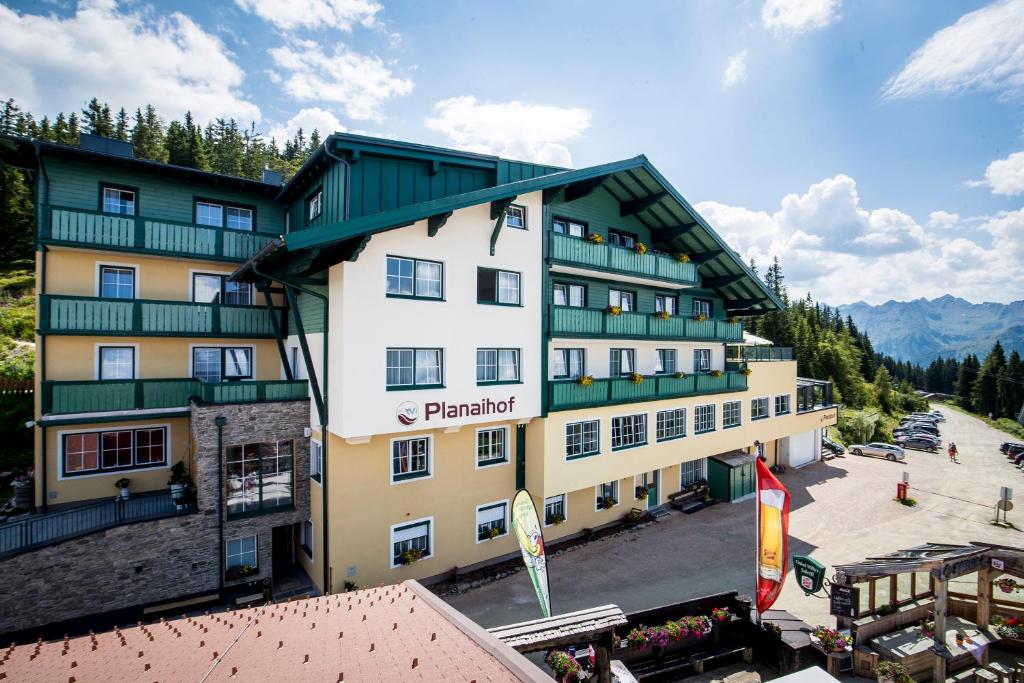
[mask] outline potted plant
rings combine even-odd
[[[713,608],[711,615],[712,619],[719,623],[723,622],[729,619],[730,615],[729,608]]]
[[[645,518],[646,514],[644,512],[634,508],[632,509],[626,514],[624,519],[626,523],[631,524],[635,524],[641,522]]]
[[[748,366],[744,366],[740,371],[741,374],[749,377],[752,373],[752,369]]]
[[[878,683],[913,683],[913,679],[910,676],[906,667],[902,663],[890,661],[880,661],[874,668],[873,672],[876,677]]]
[[[707,318],[705,314],[703,313],[699,313],[695,315],[694,314],[693,319],[698,322],[704,322]]]
[[[676,371],[678,372],[673,373],[673,377],[677,379],[685,379],[687,375],[685,374],[687,373],[680,371]]]
[[[723,376],[723,371],[721,370],[716,369],[711,371],[709,373],[712,377],[719,378]]]
[[[556,513],[555,514],[547,515],[545,520],[545,524],[550,525],[558,525],[562,524],[565,520],[564,514]]]
[[[596,244],[601,244],[605,241],[601,234],[595,233],[589,233],[586,239],[590,242]]]
[[[622,311],[621,306],[609,305],[606,310],[609,315],[616,316],[620,315]]]
[[[727,318],[727,322],[731,324],[735,324],[739,322],[738,318],[735,316],[731,316]]]
[[[237,580],[258,574],[258,570],[256,567],[249,565],[235,565],[228,568],[225,572],[225,579],[229,581]]]
[[[640,255],[647,254],[648,248],[646,244],[638,241],[639,242],[635,242],[632,248],[634,252]]]
[[[643,486],[636,486],[635,496],[637,500],[647,500],[649,493],[647,487]]]
[[[171,467],[171,475],[168,483],[173,501],[179,509],[187,503],[187,495],[189,491],[194,485],[192,478],[186,471],[184,461],[179,461]]]
[[[654,313],[653,315],[658,318],[662,320],[667,320],[671,317],[669,311],[659,311]]]
[[[681,263],[687,263],[691,261],[689,254],[681,253],[676,255],[676,260]]]
[[[502,531],[499,527],[491,527],[480,534],[480,540],[491,540],[496,538],[501,535]]]
[[[817,639],[823,649],[827,652],[842,652],[847,650],[851,645],[851,638],[842,634],[835,630],[819,624],[813,632],[812,636]]]
[[[577,384],[584,387],[588,387],[593,385],[594,379],[591,375],[583,375],[577,379]]]
[[[34,481],[31,475],[26,473],[16,476],[12,482],[12,486],[14,493],[14,506],[16,510],[29,510],[33,507],[34,485]]]
[[[618,501],[612,496],[606,496],[601,499],[599,507],[604,510],[609,509],[617,505]]]
[[[641,374],[636,372],[630,373],[630,383],[637,385],[642,384],[644,380],[644,376]]]
[[[423,556],[423,551],[417,548],[411,548],[399,554],[399,564],[404,565],[411,565],[420,560]]]
[[[546,656],[545,661],[552,669],[555,678],[563,683],[568,683],[571,681],[579,680],[581,669],[577,661],[567,652],[563,650],[553,650]]]
[[[127,478],[123,477],[115,482],[115,486],[119,489],[119,494],[121,499],[126,500],[130,498],[130,492],[129,488],[130,480]]]
[[[627,641],[631,649],[639,649],[646,645],[648,641],[647,630],[645,626],[640,626],[640,627],[632,629],[627,636]]]
[[[993,583],[1004,593],[1012,593],[1022,588],[1021,584],[1018,584],[1013,578],[1007,577],[1002,577]]]

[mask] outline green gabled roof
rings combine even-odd
[[[576,170],[566,170],[402,207],[287,235],[283,244],[254,257],[254,265],[264,258],[280,263],[284,259],[296,259],[323,266],[326,261],[318,255],[331,250],[335,254],[357,253],[373,234],[410,225],[416,222],[472,206],[505,200],[520,195],[538,191],[560,192],[566,187],[596,181],[618,201],[632,206],[634,216],[651,229],[656,240],[670,245],[679,252],[690,254],[700,265],[700,272],[707,287],[719,292],[737,310],[763,312],[784,307],[782,303],[649,161],[644,155],[632,158]],[[251,269],[247,263],[238,273]]]

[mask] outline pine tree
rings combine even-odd
[[[94,96],[82,111],[82,115],[87,127],[87,132],[96,135],[107,137],[113,137],[114,133],[114,125],[109,106],[105,103],[101,104]]]
[[[152,105],[147,105],[144,115],[142,110],[137,109],[134,118],[135,122],[132,132],[132,141],[137,157],[160,162],[166,162],[168,158],[168,151],[165,146],[163,126]]]
[[[1002,416],[1015,419],[1024,407],[1024,363],[1018,351],[1014,349],[1009,355],[1006,366],[1000,372],[998,390]]]
[[[999,412],[999,399],[998,382],[1000,370],[1006,366],[1006,358],[1001,343],[997,340],[982,364],[973,387],[971,396],[974,410],[980,414],[997,416]]]
[[[19,259],[27,259],[32,258],[34,246],[34,209],[32,192],[23,172],[7,166],[0,166],[0,214],[3,218],[4,229],[0,231],[0,260],[6,263]]]
[[[74,145],[78,145],[80,138],[80,127],[78,113],[72,112],[68,117],[67,121],[68,125],[67,135],[65,144]]]
[[[973,388],[980,366],[977,356],[969,353],[964,359],[960,366],[954,389],[957,399],[957,404],[964,409],[972,409],[972,402]]]
[[[129,141],[129,118],[126,110],[122,107],[119,111],[115,120],[114,137],[118,140],[125,142]]]
[[[8,98],[3,104],[2,109],[0,109],[0,134],[7,135],[14,133],[16,123],[20,112],[20,108],[13,98]]]
[[[885,365],[881,365],[877,370],[874,381],[874,388],[877,399],[882,410],[887,413],[891,412],[893,399],[892,394],[892,388],[891,375]]]

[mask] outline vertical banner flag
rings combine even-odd
[[[790,496],[787,490],[770,471],[759,457],[756,461],[757,483],[758,543],[756,602],[756,608],[759,613],[769,609],[776,600],[782,588],[786,573],[788,549],[788,521],[790,506]]]
[[[517,492],[512,502],[511,513],[512,528],[521,549],[524,562],[538,598],[544,618],[551,616],[549,586],[542,529],[533,500],[527,490],[522,489]]]

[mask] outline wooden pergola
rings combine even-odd
[[[835,582],[846,586],[901,574],[920,572],[929,574],[934,583],[934,633],[932,650],[935,654],[932,677],[933,681],[945,681],[947,671],[947,662],[951,657],[945,641],[949,611],[949,581],[977,572],[977,604],[976,623],[980,629],[987,629],[990,622],[992,579],[1002,573],[1024,578],[1024,549],[973,542],[969,545],[930,543],[878,557],[868,558],[858,563],[835,566],[836,574]],[[849,627],[850,618],[839,617],[840,627]]]

